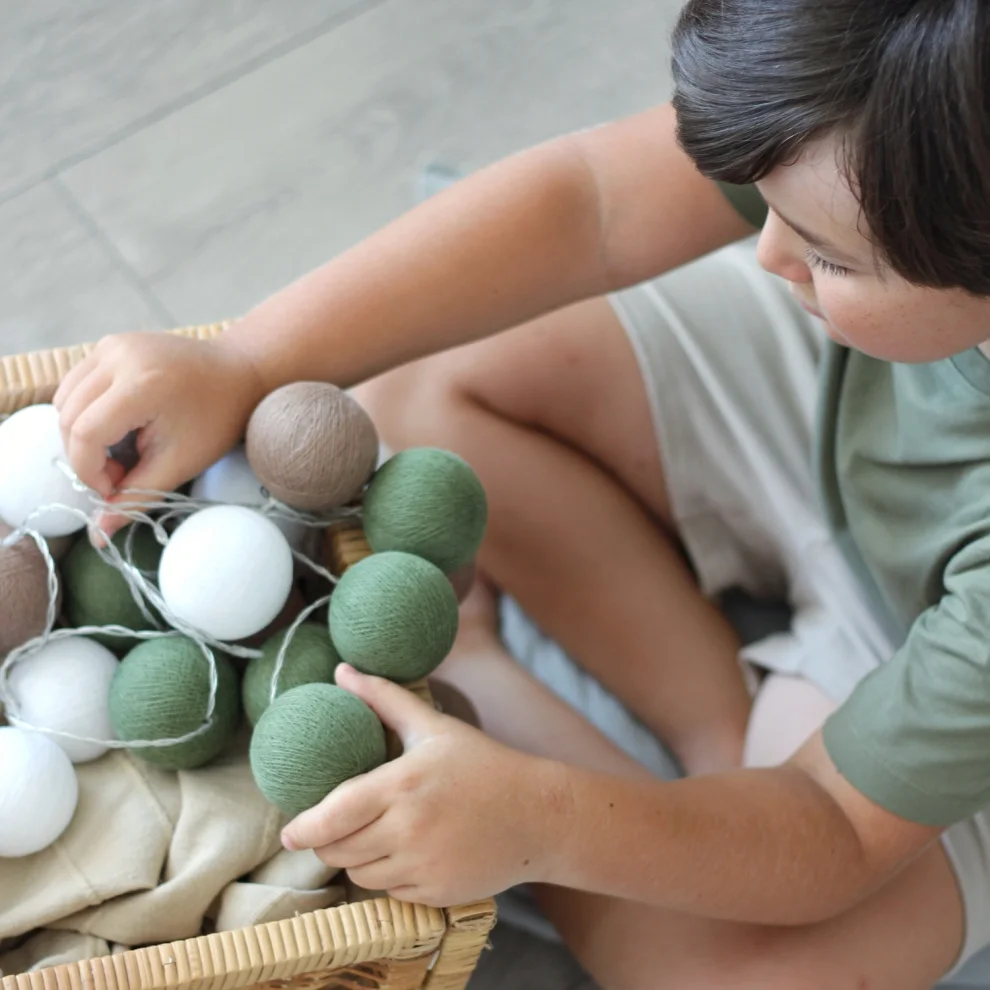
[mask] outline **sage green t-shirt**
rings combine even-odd
[[[824,725],[824,742],[838,770],[862,793],[894,814],[925,825],[947,826],[990,806],[990,362],[978,348],[941,361],[913,365],[885,362],[830,342],[823,360],[815,467],[827,520],[879,617],[900,645],[893,657],[860,683],[849,700]],[[755,189],[733,188],[725,191],[750,222],[762,223],[767,211]]]

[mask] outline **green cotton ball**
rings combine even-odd
[[[166,637],[142,642],[124,657],[111,683],[109,705],[110,720],[117,737],[122,741],[154,741],[181,737],[198,729],[205,719],[210,695],[210,668],[205,654],[194,641],[185,637]],[[212,724],[206,731],[184,742],[165,747],[135,746],[129,751],[151,765],[168,770],[190,770],[204,765],[220,753],[236,733],[240,723],[239,684],[235,668],[227,656],[215,651],[218,685]]]
[[[385,731],[375,713],[359,698],[333,685],[319,683],[293,688],[278,697],[263,714],[253,733],[250,749],[250,761],[255,780],[263,795],[286,815],[293,817],[318,804],[342,782],[380,766],[386,759]]]
[[[363,519],[366,536],[373,552],[401,551],[422,557],[449,574],[469,564],[476,555],[485,534],[488,510],[485,492],[475,472],[463,459],[448,451],[432,448],[416,448],[400,452],[383,464],[370,481],[363,503]]]
[[[374,553],[345,571],[331,597],[329,616],[330,634],[340,656],[358,670],[402,683],[416,681],[431,674],[451,651],[458,628],[458,604],[454,590],[442,571],[421,557],[399,552]]]
[[[306,684],[321,682],[332,683],[335,669],[341,660],[332,642],[326,624],[304,623],[293,634],[279,675],[277,695]],[[289,630],[284,630],[268,640],[262,648],[262,656],[251,660],[247,666],[242,684],[242,695],[245,712],[251,725],[256,725],[270,703],[272,680],[279,652]]]
[[[152,628],[138,606],[123,575],[113,566],[104,560],[85,536],[75,543],[62,564],[65,617],[70,627],[118,625],[138,631]],[[136,526],[131,537],[131,560],[137,568],[156,575],[163,550],[150,526]],[[91,638],[116,651],[127,650],[134,641],[125,637],[94,634]],[[112,543],[126,559],[128,536],[131,526],[113,536]],[[158,614],[149,606],[152,615]]]

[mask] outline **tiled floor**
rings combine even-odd
[[[238,313],[412,205],[419,170],[434,160],[472,169],[541,139],[646,107],[665,98],[669,87],[666,35],[680,0],[214,0],[166,0],[156,4],[114,0],[37,0],[5,4],[0,48],[0,351],[7,353],[96,338],[110,332],[208,321]],[[566,955],[502,928],[473,987],[566,990],[590,986]]]

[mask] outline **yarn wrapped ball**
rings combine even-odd
[[[260,508],[268,501],[262,485],[248,462],[243,446],[238,445],[193,481],[190,492],[193,499],[223,504],[236,504]],[[303,523],[271,515],[272,521],[280,528],[292,548],[301,551],[312,530]]]
[[[171,615],[177,620],[218,640],[235,641],[252,636],[268,626],[279,616],[288,601],[293,587],[294,559],[286,538],[270,518],[253,509],[231,505],[218,505],[197,511],[184,520],[173,533],[163,553],[159,570],[159,581],[162,597]]]
[[[70,824],[78,805],[79,787],[75,770],[64,751],[49,738],[37,733],[0,725],[0,809],[0,858],[17,858],[31,855],[48,847],[58,839]]]
[[[24,537],[10,547],[0,546],[0,658],[33,638],[42,634],[45,629],[49,598],[47,565],[37,543],[30,537]],[[0,544],[14,530],[0,521]]]
[[[278,697],[265,712],[254,731],[250,748],[250,761],[255,781],[266,799],[292,818],[318,804],[342,782],[380,766],[386,759],[385,731],[375,713],[359,698],[333,685],[320,683],[297,687]]]
[[[109,716],[109,693],[112,680],[119,666],[117,658],[109,649],[86,637],[73,636],[54,640],[19,661],[10,672],[8,684],[16,703],[18,717],[33,728],[80,737],[74,740],[57,734],[49,736],[65,751],[72,763],[84,763],[100,758],[109,749],[105,742],[114,738]]]
[[[399,453],[384,463],[371,480],[363,502],[365,534],[374,552],[396,550],[419,555],[449,574],[469,564],[476,555],[485,533],[488,511],[486,495],[479,479],[467,462],[453,453],[433,448],[413,448]]]
[[[259,649],[276,634],[291,625],[305,608],[307,604],[304,594],[298,586],[293,586],[285,605],[280,613],[266,628],[254,635],[238,641],[237,645],[255,649]]]
[[[137,631],[152,629],[154,625],[147,620],[136,602],[124,577],[115,566],[105,561],[87,538],[82,538],[74,545],[63,562],[62,569],[65,594],[65,618],[71,627],[118,625]],[[113,536],[112,543],[123,556],[155,583],[163,549],[150,526],[132,524]],[[118,652],[127,651],[134,643],[128,638],[100,633],[91,635],[99,643]],[[146,603],[151,615],[157,617],[157,611]]]
[[[26,407],[0,423],[0,462],[5,468],[0,475],[0,519],[16,528],[26,523],[44,537],[57,537],[80,531],[86,527],[86,514],[92,510],[94,493],[88,489],[78,489],[62,466],[68,463],[61,435],[59,413],[52,404],[39,404]],[[48,508],[57,505],[67,508]]]
[[[326,626],[314,623],[303,623],[292,635],[278,680],[276,697],[294,688],[311,683],[332,683],[335,670],[340,660]],[[251,660],[247,667],[242,684],[242,695],[245,712],[251,725],[256,725],[271,702],[272,679],[280,651],[288,633],[287,629],[268,640],[262,649],[262,656]]]
[[[200,728],[206,716],[210,692],[210,669],[205,655],[195,642],[185,637],[171,637],[144,641],[124,657],[111,684],[109,699],[110,720],[118,738],[123,741],[155,741],[182,737]],[[189,770],[202,766],[218,755],[238,730],[240,719],[238,678],[232,663],[226,655],[214,651],[217,666],[218,684],[213,721],[208,729],[187,741],[164,747],[136,746],[129,751],[147,763],[166,770]]]
[[[340,656],[358,670],[402,683],[415,681],[431,674],[446,657],[452,648],[458,627],[458,604],[452,585],[442,571],[421,557],[402,552],[387,552],[370,556],[346,570],[331,598],[329,616],[330,634]]]
[[[263,400],[251,415],[246,436],[246,453],[251,466],[269,493],[283,503],[299,510],[320,514],[350,502],[358,495],[374,471],[378,460],[379,442],[377,432],[369,416],[348,393],[328,383],[300,382],[278,389]]]
[[[447,575],[459,603],[463,603],[473,589],[477,576],[477,568],[474,561]]]

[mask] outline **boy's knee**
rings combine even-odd
[[[445,426],[456,413],[456,405],[466,397],[462,362],[447,354],[439,354],[403,366],[361,384],[353,390],[354,396],[373,419],[384,442],[395,449],[424,444],[443,444]]]
[[[817,946],[814,939],[806,939],[807,931],[769,928],[727,930],[723,941],[717,940],[690,962],[676,986],[685,990],[699,986],[731,986],[736,990],[836,990],[847,987],[853,990],[869,985],[856,972],[856,959],[837,959]]]

